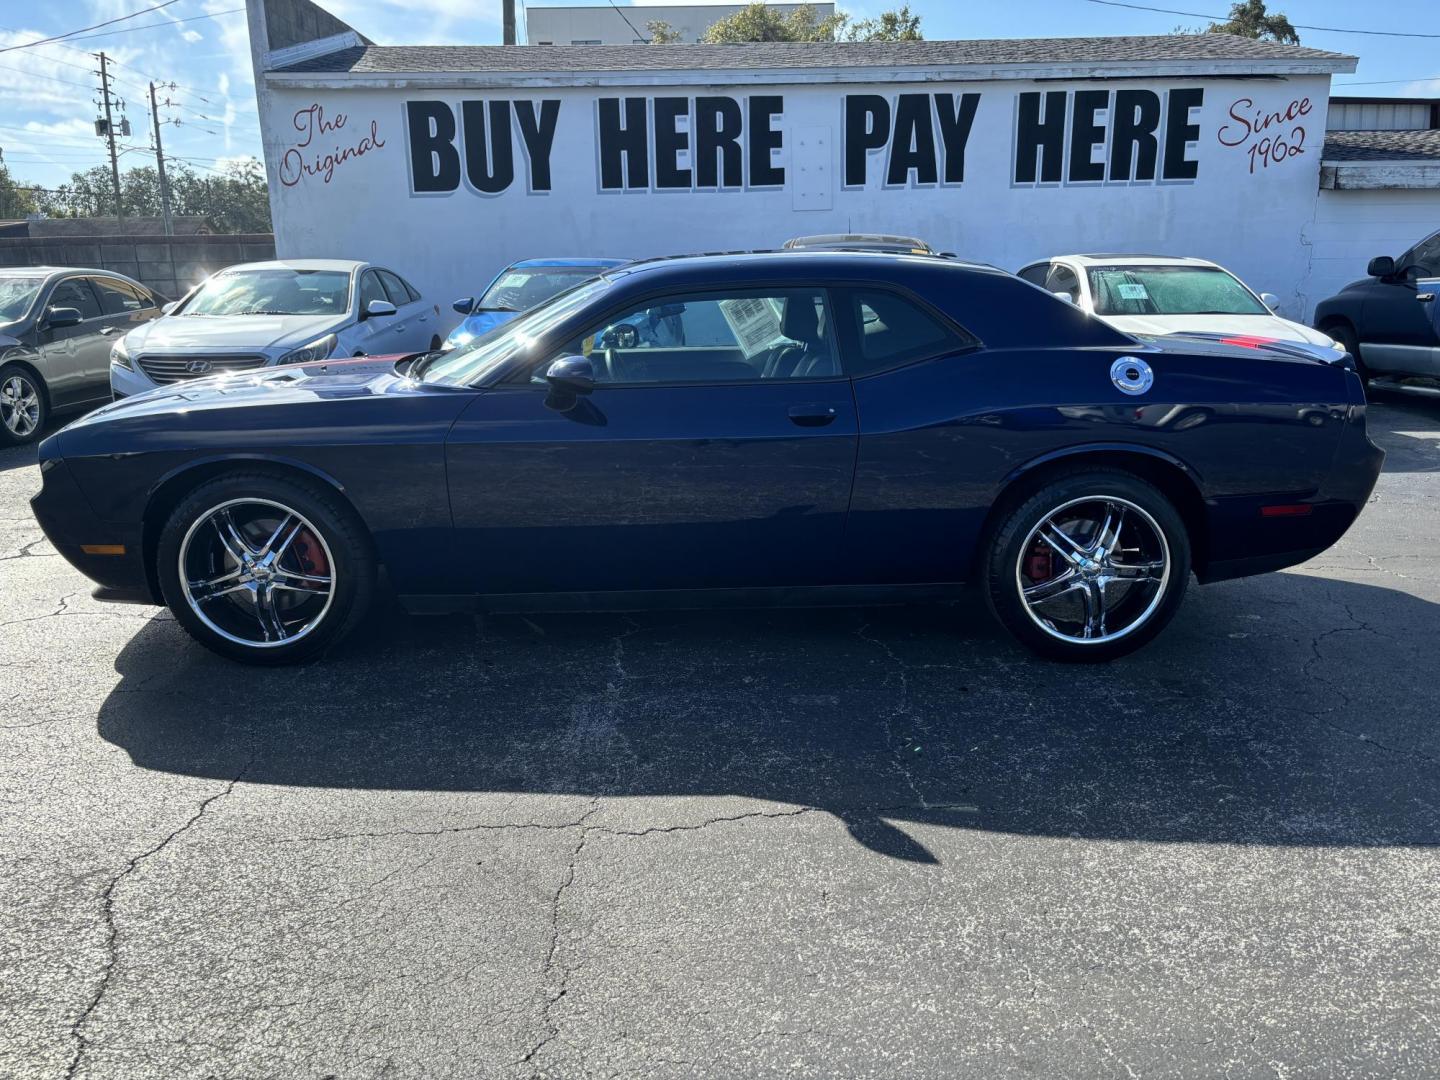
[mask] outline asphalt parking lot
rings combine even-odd
[[[1193,590],[1172,628],[1144,653],[1105,668],[1060,667],[1030,659],[973,609],[415,619],[383,610],[343,654],[316,666],[263,672],[229,664],[193,645],[162,610],[103,606],[42,538],[26,502],[39,483],[33,448],[0,452],[0,987],[0,1076],[146,1078],[847,1076],[1425,1076],[1440,1070],[1440,406],[1405,402],[1375,406],[1371,430],[1390,455],[1371,507],[1339,547],[1290,572]]]

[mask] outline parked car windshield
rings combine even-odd
[[[30,309],[40,289],[44,279],[36,276],[0,276],[0,323],[8,323],[20,320]]]
[[[460,385],[470,384],[524,351],[562,322],[600,297],[612,284],[608,279],[601,277],[592,279],[571,290],[561,293],[521,316],[448,352],[439,355],[423,368],[421,381]]]
[[[1235,277],[1218,267],[1158,266],[1095,267],[1088,270],[1094,313],[1103,316],[1212,314],[1269,315],[1268,309]]]
[[[476,311],[526,311],[598,274],[598,267],[512,267],[503,272],[489,287],[476,306]]]
[[[301,270],[281,267],[220,272],[208,279],[185,304],[180,315],[223,316],[247,314],[306,315],[342,314],[349,310],[350,273],[338,270]]]

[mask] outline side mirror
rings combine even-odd
[[[1372,277],[1385,278],[1393,276],[1396,268],[1394,259],[1389,256],[1380,256],[1371,259],[1367,268],[1367,274]]]
[[[46,316],[47,325],[51,328],[62,328],[76,325],[82,321],[81,314],[78,309],[71,307],[53,307],[48,309]]]
[[[1069,291],[1061,290],[1056,290],[1051,293],[1052,296],[1069,304],[1074,305],[1076,301],[1074,297]]]
[[[370,300],[362,313],[362,318],[389,316],[396,314],[397,309],[394,304],[383,300]]]
[[[544,374],[553,389],[567,391],[572,394],[590,394],[594,389],[595,385],[593,365],[587,357],[572,355],[559,358],[552,362]]]
[[[161,310],[162,314],[167,315],[171,314],[179,307],[179,301],[171,301],[162,305]]]
[[[1281,302],[1279,297],[1273,293],[1265,292],[1260,293],[1260,299],[1270,311],[1277,313]]]
[[[464,316],[467,316],[473,313],[476,301],[474,297],[464,297],[453,302],[452,307],[456,312]]]

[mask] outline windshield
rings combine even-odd
[[[510,268],[503,272],[487,290],[476,306],[476,310],[525,311],[582,282],[597,275],[598,269],[593,267],[540,267],[536,268]]]
[[[457,348],[437,356],[424,371],[422,381],[467,386],[530,347],[560,323],[601,296],[612,285],[606,278],[593,278],[578,287],[553,298],[539,307]]]
[[[329,314],[340,315],[349,310],[350,273],[338,270],[299,270],[287,268],[271,268],[220,272],[208,279],[184,306],[181,315],[222,316],[244,314],[315,315]]]
[[[19,320],[28,312],[43,282],[44,278],[32,276],[0,276],[0,323],[7,323]]]
[[[1183,266],[1092,267],[1088,272],[1095,314],[1105,316],[1210,314],[1269,315],[1268,309],[1235,277],[1220,268]]]

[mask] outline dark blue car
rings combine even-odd
[[[1072,660],[1115,658],[1155,636],[1176,611],[1192,573],[1207,582],[1296,564],[1337,541],[1367,502],[1384,457],[1366,436],[1364,394],[1353,370],[1275,345],[1130,337],[997,269],[922,256],[793,252],[632,263],[562,294],[467,347],[406,361],[338,361],[195,381],[108,406],[52,436],[39,447],[44,484],[32,507],[54,546],[110,598],[167,604],[192,636],[235,659],[273,664],[316,655],[356,625],[370,601],[380,568],[411,610],[486,611],[733,601],[805,603],[956,597],[961,583],[975,582],[1002,624],[1039,653]]]
[[[500,272],[479,298],[466,297],[453,302],[454,309],[466,317],[444,341],[444,348],[449,349],[464,345],[556,295],[571,288],[605,270],[622,265],[626,260],[596,258],[553,258],[525,260],[515,263]]]

